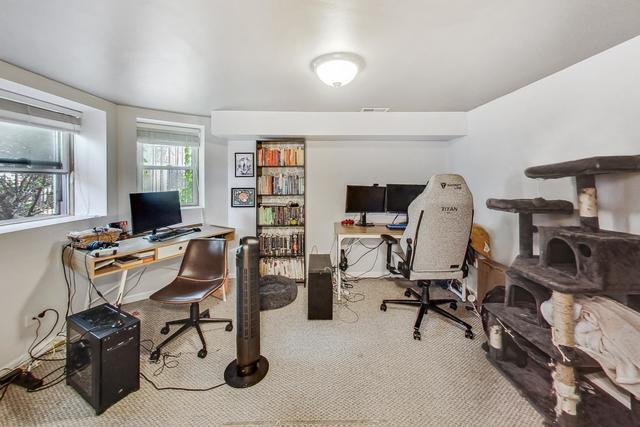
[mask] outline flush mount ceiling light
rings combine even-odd
[[[331,53],[320,56],[313,60],[311,65],[313,70],[321,81],[330,86],[335,87],[341,87],[351,82],[364,65],[363,59],[359,56],[351,53],[338,52],[336,53]]]

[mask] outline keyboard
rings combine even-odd
[[[399,223],[397,224],[387,224],[386,227],[387,228],[391,230],[402,230],[406,229],[407,225],[406,223]]]
[[[193,233],[196,231],[192,229],[182,229],[180,230],[175,230],[162,233],[158,233],[154,235],[150,235],[146,238],[150,241],[156,242],[160,242],[172,239]]]

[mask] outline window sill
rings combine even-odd
[[[0,226],[0,234],[3,234],[32,229],[56,225],[66,223],[81,221],[94,218],[105,217],[98,215],[76,215],[74,216],[67,216],[55,218],[39,220],[10,224]]]
[[[203,207],[201,206],[185,206],[187,207],[182,207],[179,209],[184,210],[192,210],[203,209]]]

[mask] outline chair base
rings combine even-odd
[[[426,281],[421,281],[417,284],[422,290],[421,294],[410,288],[405,291],[405,296],[409,297],[413,296],[415,299],[411,300],[391,299],[383,300],[379,308],[383,311],[387,311],[387,304],[409,305],[418,307],[418,312],[413,331],[413,338],[417,340],[421,340],[420,327],[424,316],[431,310],[464,327],[465,329],[465,337],[471,339],[475,338],[470,325],[454,315],[439,307],[440,305],[449,304],[452,309],[456,309],[458,301],[454,299],[430,299],[430,282]]]
[[[185,319],[175,320],[166,322],[165,326],[160,330],[163,335],[169,334],[170,329],[170,325],[183,325],[161,343],[156,346],[150,357],[150,361],[158,361],[161,355],[161,349],[174,339],[193,326],[198,334],[202,344],[202,348],[198,353],[198,357],[202,358],[206,357],[207,353],[206,344],[203,333],[200,327],[200,323],[228,323],[224,330],[229,331],[233,331],[233,324],[231,319],[214,319],[210,318],[210,314],[208,309],[200,313],[199,308],[199,303],[192,303],[190,307],[190,317]]]

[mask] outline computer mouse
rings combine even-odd
[[[201,230],[202,229],[198,227],[194,227],[192,230],[195,232],[200,232]]]

